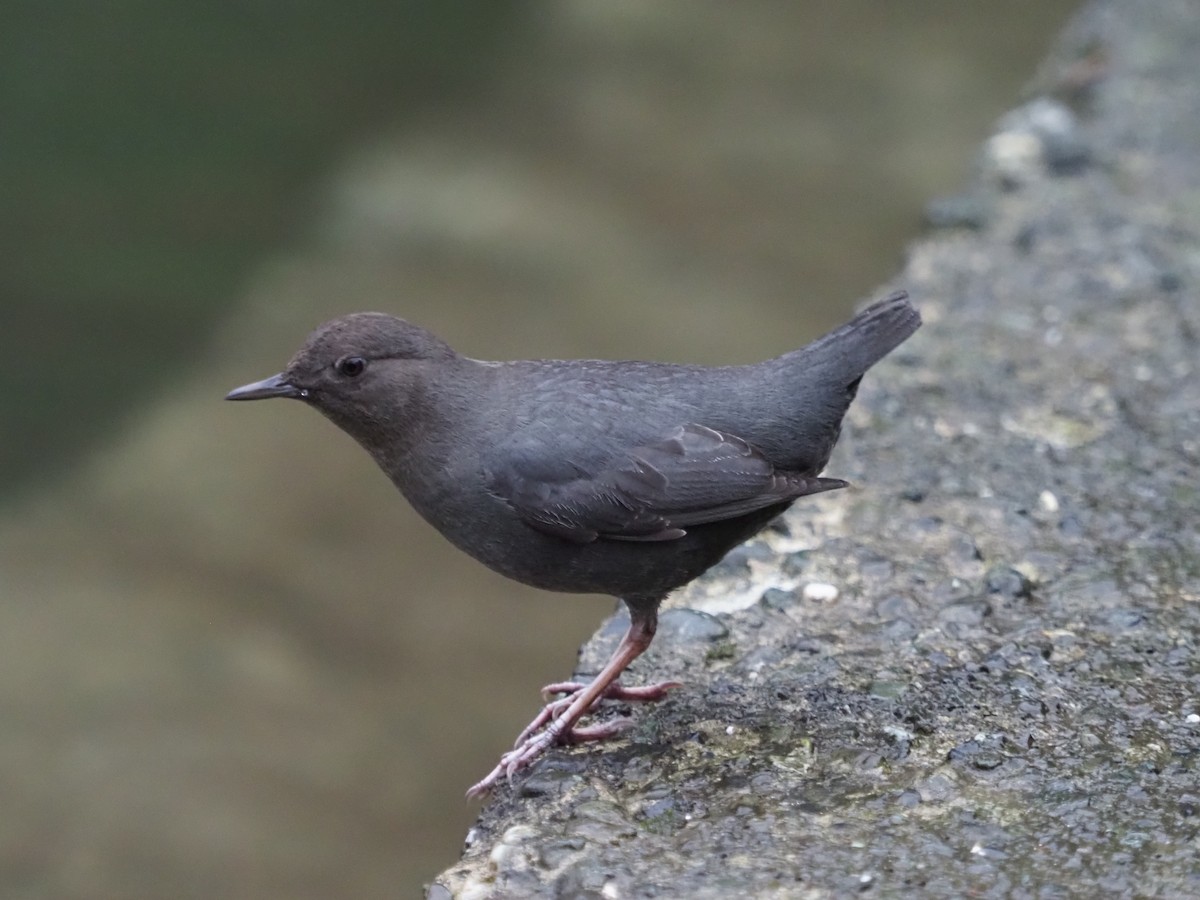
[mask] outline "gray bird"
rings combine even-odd
[[[460,355],[429,331],[391,315],[357,312],[328,322],[314,331],[281,374],[230,391],[227,400],[294,398],[313,406],[361,444],[418,512],[451,542],[492,569],[517,581],[554,591],[610,594],[625,601],[631,626],[608,663],[591,682],[549,685],[546,692],[565,695],[547,704],[496,767],[467,793],[484,794],[501,778],[525,768],[551,745],[602,739],[620,731],[628,720],[580,728],[577,722],[603,700],[658,700],[674,683],[626,688],[616,679],[648,647],[655,633],[658,607],[669,592],[693,580],[803,496],[844,487],[845,481],[820,477],[840,434],[841,423],[865,371],[913,334],[921,320],[903,292],[897,292],[805,347],[754,365],[711,367],[644,362],[585,360],[480,361]]]

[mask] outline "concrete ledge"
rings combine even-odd
[[[894,285],[908,288],[928,321],[924,331],[869,376],[829,473],[855,481],[858,489],[797,505],[790,517],[674,601],[653,648],[630,679],[679,679],[688,686],[656,708],[636,712],[640,724],[628,740],[603,747],[557,751],[493,800],[470,833],[461,862],[435,879],[428,897],[620,897],[839,896],[863,890],[886,896],[1200,896],[1200,661],[1200,495],[1200,18],[1190,0],[1101,0],[1086,7],[1063,36],[1027,102],[1004,119],[981,153],[978,177],[968,194],[936,203],[930,215],[942,227],[915,245]],[[621,628],[612,622],[584,649],[579,668],[591,672]]]

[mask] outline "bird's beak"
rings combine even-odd
[[[260,381],[248,384],[237,388],[228,393],[225,399],[237,401],[266,399],[279,397],[292,398],[301,398],[307,393],[287,381],[284,374],[280,373]]]

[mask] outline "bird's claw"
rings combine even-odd
[[[488,793],[503,777],[510,780],[513,775],[527,767],[554,744],[572,745],[586,742],[604,740],[621,734],[632,725],[632,719],[623,717],[581,728],[567,722],[565,716],[576,695],[588,686],[577,682],[562,682],[548,685],[543,690],[543,695],[562,694],[566,695],[547,703],[534,719],[520,733],[512,749],[504,754],[497,765],[482,779],[467,791],[467,798],[479,797]],[[625,687],[614,681],[586,711],[594,711],[604,699],[628,702],[643,702],[659,700],[672,689],[681,686],[679,682],[666,682],[639,687]]]

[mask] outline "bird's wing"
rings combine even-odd
[[[616,457],[593,472],[562,459],[549,460],[533,455],[510,457],[503,470],[490,472],[490,490],[509,504],[532,528],[582,544],[601,539],[644,541],[664,541],[683,537],[688,527],[735,518],[805,495],[843,487],[845,482],[778,471],[760,451],[741,438],[693,423],[679,427],[663,440],[642,445]]]

